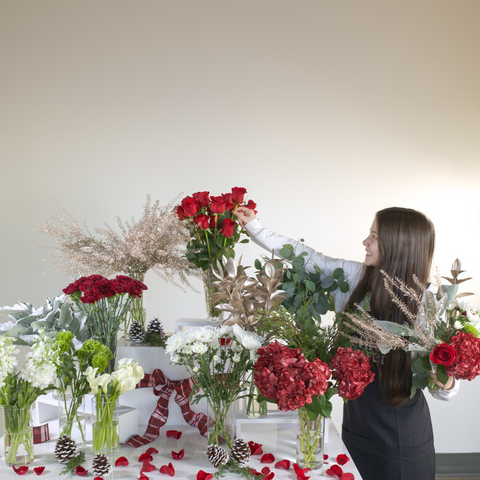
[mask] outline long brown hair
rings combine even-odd
[[[435,242],[435,231],[432,222],[423,214],[415,210],[396,207],[380,210],[376,215],[379,253],[378,263],[375,267],[371,266],[366,267],[362,278],[350,296],[348,304],[352,306],[356,303],[360,303],[367,292],[371,292],[370,304],[372,313],[376,318],[393,321],[402,324],[406,322],[405,316],[398,307],[393,304],[389,295],[384,286],[383,270],[393,278],[398,277],[410,287],[419,291],[419,287],[412,281],[414,273],[423,284],[427,284],[432,264]],[[378,363],[380,389],[384,402],[393,407],[401,406],[409,399],[412,384],[411,363],[411,358],[409,354],[401,350],[393,350]],[[407,301],[408,306],[412,312],[416,314],[416,305]]]

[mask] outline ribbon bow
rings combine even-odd
[[[159,396],[156,407],[149,420],[144,436],[134,435],[127,440],[126,444],[130,445],[136,448],[149,443],[158,438],[160,429],[167,421],[169,412],[168,407],[170,397],[175,391],[175,402],[179,405],[186,423],[193,427],[197,427],[202,435],[205,436],[207,432],[207,418],[205,414],[192,412],[190,405],[190,396],[192,388],[195,383],[191,377],[187,379],[173,381],[168,379],[160,369],[155,369],[152,374],[146,374],[143,380],[140,381],[136,388],[142,388],[153,387],[153,391],[154,395]]]

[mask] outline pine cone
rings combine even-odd
[[[97,453],[93,460],[92,467],[93,475],[96,477],[106,477],[110,473],[111,467],[109,460],[105,454]]]
[[[130,341],[134,344],[139,344],[145,341],[145,335],[144,328],[143,324],[139,321],[135,320],[136,321],[133,321],[129,330]]]
[[[237,438],[233,444],[232,449],[230,453],[230,457],[233,461],[237,462],[243,466],[247,465],[249,461],[251,453],[250,447],[247,442],[246,442],[241,438]]]
[[[67,435],[62,435],[57,441],[55,447],[54,454],[58,462],[64,464],[76,456],[77,450],[76,442]]]
[[[153,318],[149,323],[147,327],[147,333],[157,333],[163,335],[164,335],[164,331],[163,327],[162,322],[159,321],[158,318]]]
[[[228,452],[220,446],[213,444],[207,446],[206,451],[206,455],[211,464],[216,468],[220,465],[224,465],[228,462],[229,458]]]

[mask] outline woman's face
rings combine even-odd
[[[364,263],[367,266],[378,266],[379,257],[378,236],[377,222],[375,218],[372,224],[369,236],[362,242],[365,247],[366,253]]]

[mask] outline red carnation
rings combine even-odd
[[[199,205],[198,201],[191,197],[187,196],[182,201],[181,205],[183,209],[183,213],[188,217],[194,217],[198,212],[200,208],[200,203]]]
[[[334,377],[338,382],[338,392],[340,397],[350,400],[357,398],[362,394],[366,386],[374,380],[374,373],[371,372],[371,366],[368,357],[362,352],[358,350],[354,351],[350,348],[339,347],[330,364],[331,369]]]
[[[454,376],[457,380],[462,379],[466,379],[470,381],[477,376],[480,375],[480,339],[475,337],[470,333],[458,332],[455,336],[451,338],[449,345],[455,348],[456,355],[455,360],[451,365],[446,367],[446,373],[450,376]]]
[[[246,189],[242,187],[232,187],[231,201],[236,204],[240,204],[243,203],[245,194],[247,193]]]
[[[104,279],[96,284],[95,288],[97,289],[99,293],[101,293],[103,297],[108,298],[112,297],[116,293],[110,281],[111,280]]]
[[[230,237],[234,234],[234,230],[237,223],[232,220],[227,218],[223,222],[222,228],[221,230],[221,234],[226,237]]]
[[[87,290],[80,299],[83,303],[87,304],[91,304],[95,303],[103,298],[102,294],[95,288],[94,288]]]

